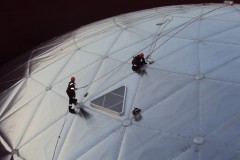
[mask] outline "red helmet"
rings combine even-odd
[[[71,81],[75,81],[75,77],[71,77]]]
[[[142,53],[139,54],[140,58],[144,58],[144,54]]]

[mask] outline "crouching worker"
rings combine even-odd
[[[133,57],[132,64],[133,65],[132,68],[133,71],[138,71],[142,68],[141,67],[148,63],[145,62],[144,54],[142,53],[139,54]]]
[[[77,99],[74,97],[76,97],[75,90],[77,90],[75,87],[75,77],[71,77],[71,80],[68,84],[67,90],[66,91],[69,98],[69,112],[74,114],[77,112],[74,110],[74,106],[73,108],[72,104],[76,105],[77,103]]]

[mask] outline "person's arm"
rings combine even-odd
[[[75,86],[75,82],[74,84],[74,90],[78,90],[77,89]]]
[[[143,63],[146,64],[147,64],[145,60],[145,58],[142,58]]]

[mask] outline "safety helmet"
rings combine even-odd
[[[140,58],[144,58],[144,54],[142,53],[140,53],[139,56]]]
[[[75,81],[75,77],[71,77],[71,81]]]

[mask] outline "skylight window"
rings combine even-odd
[[[124,111],[124,104],[126,92],[126,88],[125,86],[121,86],[121,87],[114,90],[106,94],[91,101],[90,105],[93,107],[109,113],[118,115],[122,115]]]

